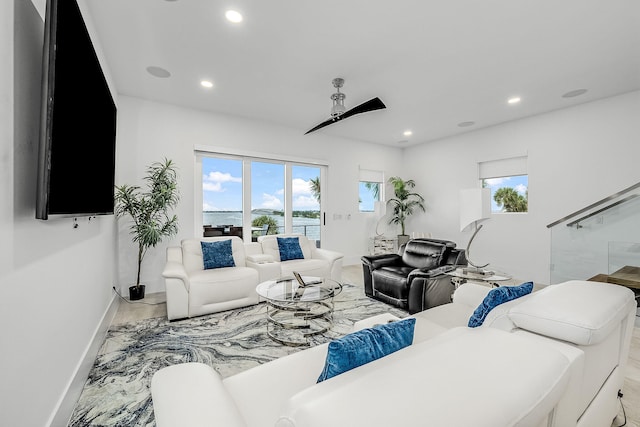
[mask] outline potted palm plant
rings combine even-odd
[[[147,190],[143,191],[139,186],[132,186],[128,185],[116,186],[115,197],[115,212],[118,218],[125,216],[129,216],[131,220],[130,230],[133,242],[138,244],[137,271],[136,281],[134,285],[129,287],[130,300],[138,300],[144,298],[145,285],[140,283],[141,264],[148,249],[157,245],[165,237],[170,237],[176,234],[178,230],[178,220],[176,215],[169,216],[169,209],[176,207],[179,200],[179,194],[177,186],[177,175],[173,162],[167,158],[162,162],[154,162],[147,169],[147,174],[144,179],[147,184]]]
[[[401,233],[398,237],[398,248],[409,240],[409,236],[405,234],[405,222],[407,218],[413,214],[415,209],[420,209],[425,213],[424,198],[420,195],[409,190],[415,187],[415,183],[412,179],[406,181],[399,177],[393,177],[389,178],[388,182],[393,186],[395,197],[388,200],[386,203],[394,208],[389,220],[389,224],[393,224],[400,225],[401,229]]]

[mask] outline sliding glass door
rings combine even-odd
[[[321,242],[321,194],[320,190],[321,168],[316,166],[291,165],[292,187],[292,210],[291,214],[292,222],[292,231],[297,234],[302,234],[313,240]]]
[[[236,159],[208,157],[202,159],[202,214],[203,236],[235,235],[242,237],[243,233],[243,161]]]
[[[321,184],[325,179],[326,167],[289,161],[258,159],[247,157],[200,154],[197,158],[202,171],[202,222],[204,235],[237,235],[245,239],[257,240],[259,235],[291,233],[304,235],[320,244],[322,236]]]
[[[250,169],[250,177],[251,211],[251,220],[252,234],[255,236],[262,234],[281,234],[285,232],[285,194],[284,190],[285,186],[285,166],[281,163],[273,163],[249,160],[247,164]],[[267,224],[267,228],[263,230],[262,228]]]

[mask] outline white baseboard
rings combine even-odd
[[[91,369],[93,366],[98,353],[104,341],[109,328],[118,310],[120,300],[118,296],[114,294],[112,299],[94,333],[93,338],[87,346],[83,357],[77,366],[75,374],[69,383],[65,392],[60,399],[58,403],[57,408],[52,415],[47,425],[51,427],[66,427],[68,424],[76,404],[81,394]]]

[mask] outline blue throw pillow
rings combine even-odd
[[[226,267],[235,267],[235,264],[232,251],[232,240],[220,240],[222,241],[207,242],[201,241],[204,269],[212,269]]]
[[[477,327],[482,325],[489,312],[494,308],[499,305],[515,299],[519,298],[532,292],[533,286],[533,282],[527,282],[517,286],[504,286],[492,289],[487,295],[482,302],[476,309],[469,320],[468,325],[470,327]]]
[[[318,383],[337,375],[385,356],[412,344],[416,318],[411,318],[376,326],[358,331],[332,341],[329,344],[324,368],[317,381]]]
[[[298,237],[293,237],[283,238],[277,237],[277,239],[281,261],[284,261],[296,259],[304,259],[304,255],[300,246]]]

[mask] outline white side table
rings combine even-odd
[[[503,273],[493,271],[489,272],[488,271],[483,274],[465,272],[463,268],[458,268],[446,273],[448,275],[452,277],[452,282],[456,289],[462,284],[468,282],[473,282],[492,287],[498,287],[502,284],[504,285],[513,278],[512,277]]]

